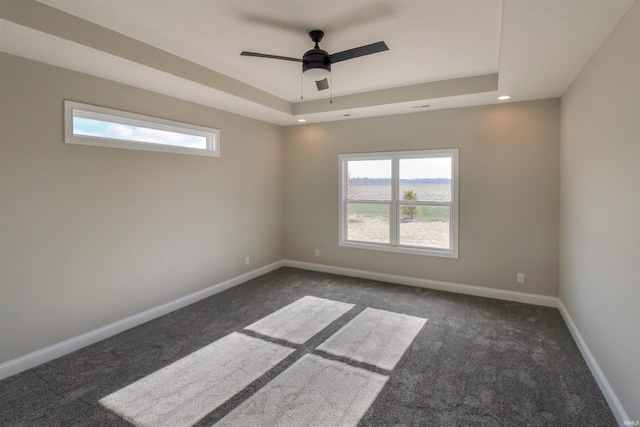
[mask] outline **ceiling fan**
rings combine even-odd
[[[320,30],[313,30],[309,32],[310,39],[316,44],[314,48],[304,53],[302,59],[282,56],[243,51],[240,55],[284,60],[302,63],[302,70],[304,75],[311,79],[316,81],[317,89],[322,90],[328,89],[329,85],[327,78],[331,71],[331,65],[338,62],[376,53],[389,50],[388,46],[382,41],[331,54],[321,49],[318,44],[324,38],[324,32]]]

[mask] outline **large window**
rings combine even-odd
[[[458,149],[439,150],[412,151],[383,153],[345,154],[339,156],[340,168],[340,246],[457,258],[458,188]]]
[[[94,145],[107,147],[132,149],[219,157],[220,153],[219,131],[216,129],[173,121],[69,101],[65,101],[65,142],[75,144]]]

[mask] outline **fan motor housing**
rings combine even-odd
[[[318,48],[316,48],[306,52],[303,56],[302,63],[302,68],[304,72],[310,69],[318,69],[318,68],[327,70],[329,73],[331,70],[331,64],[328,52]]]

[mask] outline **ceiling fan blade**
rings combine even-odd
[[[338,62],[359,57],[385,51],[389,49],[385,42],[382,41],[375,43],[355,48],[332,54],[329,57],[332,64]]]
[[[296,62],[302,62],[302,59],[275,55],[265,54],[245,51],[241,51],[241,56],[249,56],[265,58],[284,60]]]
[[[316,81],[317,88],[319,91],[328,89],[329,87],[328,79],[326,77],[325,79]]]

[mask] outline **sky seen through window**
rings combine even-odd
[[[400,159],[400,179],[442,178],[451,179],[452,170],[450,157],[429,157],[431,158]],[[348,170],[350,178],[391,178],[391,160],[356,160],[348,162]]]
[[[207,148],[206,137],[143,127],[77,117],[73,117],[73,131],[74,135],[90,136],[96,137],[139,142],[203,149]]]

